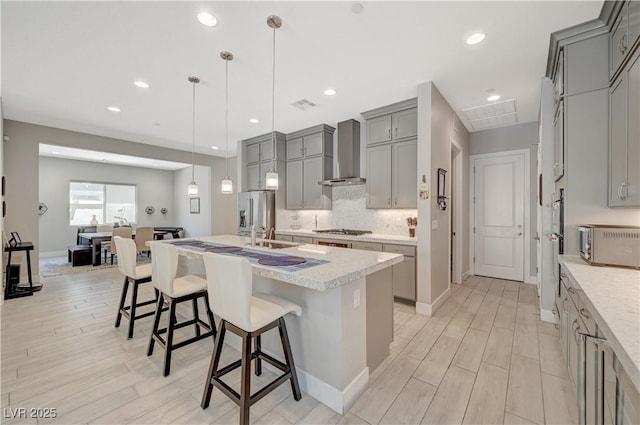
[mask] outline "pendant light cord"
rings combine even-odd
[[[272,59],[272,164],[276,173],[277,171],[277,164],[275,160],[275,154],[276,150],[275,141],[275,81],[276,59],[276,28],[273,28],[273,36]]]
[[[225,71],[226,75],[225,94],[225,149],[226,171],[226,178],[228,179],[229,174],[228,169],[228,79],[229,81],[228,74],[228,69],[229,61],[225,59]]]
[[[197,82],[193,81],[192,86],[193,86],[192,107],[192,182],[195,182],[194,176],[195,160],[195,105],[195,101],[196,93],[195,86]]]

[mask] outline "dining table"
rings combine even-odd
[[[77,234],[81,245],[91,245],[92,261],[92,266],[98,266],[102,264],[101,251],[103,242],[112,240],[112,232],[108,231],[103,232],[82,232]],[[154,239],[162,239],[161,237],[165,235],[169,231],[158,230],[154,230]],[[132,229],[132,237],[135,239],[136,230]]]

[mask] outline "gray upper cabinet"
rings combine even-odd
[[[323,124],[288,134],[286,142],[287,148],[287,179],[288,177],[286,209],[331,209],[331,188],[319,185],[318,182],[332,177],[333,165],[333,135],[335,128]]]
[[[640,50],[637,50],[633,57],[622,70],[610,89],[609,146],[609,206],[640,206],[640,81]]]
[[[417,137],[417,108],[413,107],[398,112],[372,118],[367,120],[367,146],[390,142],[399,141],[415,138]]]
[[[610,75],[611,79],[615,78],[619,72],[623,64],[631,55],[640,38],[640,1],[627,1],[623,6],[612,27],[610,33]]]
[[[393,139],[397,141],[409,139],[417,137],[417,108],[413,108],[396,113],[392,115]]]
[[[375,209],[392,208],[417,208],[417,99],[409,100],[362,113],[367,123],[366,175],[367,183],[367,208]]]
[[[254,190],[263,190],[265,185],[265,175],[267,171],[272,170],[280,172],[280,185],[283,189],[286,181],[284,172],[285,166],[285,154],[286,150],[284,134],[276,132],[275,137],[275,153],[274,150],[274,143],[271,132],[266,134],[242,141],[242,172],[243,178],[241,190],[247,191]]]
[[[389,142],[392,140],[392,119],[391,115],[387,115],[367,120],[367,145]]]
[[[333,135],[335,128],[323,124],[291,133],[287,135],[287,160],[298,159],[305,157],[310,157],[322,155],[328,157],[333,157]]]
[[[368,148],[366,155],[367,172],[366,185],[367,192],[366,200],[367,208],[378,209],[392,207],[391,161],[392,153],[391,145],[383,145],[381,146]]]
[[[392,180],[393,208],[416,208],[417,184],[416,185],[417,173],[417,142],[414,138],[414,140],[393,144],[392,157]]]

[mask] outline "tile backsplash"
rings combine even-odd
[[[355,186],[342,186],[332,188],[332,210],[294,210],[278,209],[276,217],[276,228],[281,229],[290,229],[290,226],[297,222],[291,217],[296,215],[300,217],[298,221],[302,228],[308,230],[315,228],[315,217],[317,216],[317,229],[340,228],[359,230],[368,230],[378,234],[401,235],[408,236],[408,226],[406,222],[406,217],[417,217],[417,209],[388,209],[382,210],[366,208],[366,185],[357,185]]]

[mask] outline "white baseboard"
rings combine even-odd
[[[557,324],[557,318],[555,314],[554,314],[552,310],[547,310],[541,309],[540,312],[540,319],[543,321],[551,323]]]
[[[367,389],[369,382],[369,368],[365,367],[343,391],[339,390],[327,383],[297,367],[296,368],[299,384],[302,391],[329,407],[333,410],[341,415],[345,414]],[[225,336],[225,344],[239,351],[241,339],[235,335],[228,333]],[[283,372],[265,361],[262,363],[263,367],[278,375]],[[284,363],[284,361],[282,357],[264,349],[264,352]]]
[[[424,315],[430,316],[438,310],[450,296],[450,288],[446,288],[448,289],[444,292],[431,304],[416,302],[416,313]]]
[[[43,252],[39,252],[39,258],[48,258],[64,256],[68,254],[68,252],[63,250],[64,251],[55,251]]]
[[[531,275],[529,276],[525,276],[525,278],[524,282],[528,284],[537,284],[537,276],[535,275]]]

